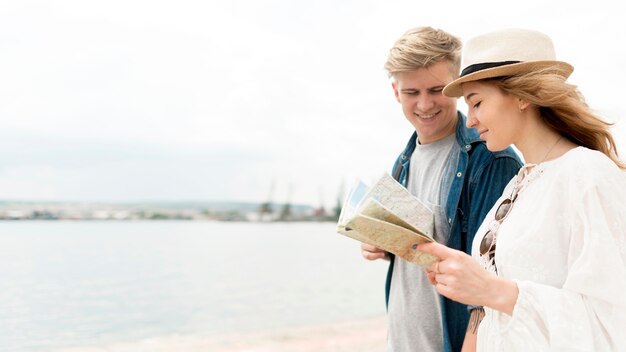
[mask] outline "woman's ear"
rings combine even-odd
[[[524,112],[524,110],[531,104],[528,101],[521,98],[518,98],[518,106],[519,112]]]

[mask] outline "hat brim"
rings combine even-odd
[[[501,66],[477,71],[459,78],[446,85],[443,90],[443,94],[449,97],[459,97],[463,96],[463,91],[460,85],[463,83],[490,78],[516,75],[522,73],[547,68],[553,68],[556,73],[566,78],[572,73],[574,69],[573,66],[565,62],[559,61],[553,61],[529,61]]]

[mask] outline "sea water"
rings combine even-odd
[[[384,278],[387,264],[382,261],[369,262],[361,258],[358,241],[336,234],[334,223],[235,223],[198,221],[0,221],[0,351],[43,351],[65,347],[96,346],[173,334],[193,334],[202,336],[267,331],[284,328],[362,319],[384,314]]]

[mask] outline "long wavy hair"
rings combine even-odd
[[[540,115],[549,127],[575,144],[599,151],[606,155],[620,168],[626,170],[626,165],[619,158],[614,138],[609,130],[612,124],[595,115],[587,104],[584,98],[575,85],[567,83],[565,78],[553,69],[547,68],[513,76],[501,77],[488,79],[505,92],[519,97],[539,107]]]

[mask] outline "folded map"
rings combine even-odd
[[[369,187],[361,181],[357,182],[351,189],[343,204],[337,226],[338,233],[377,247],[418,265],[427,266],[439,259],[435,256],[415,250],[415,245],[433,241],[434,231],[434,215],[431,210],[388,174],[384,174],[373,186]]]

